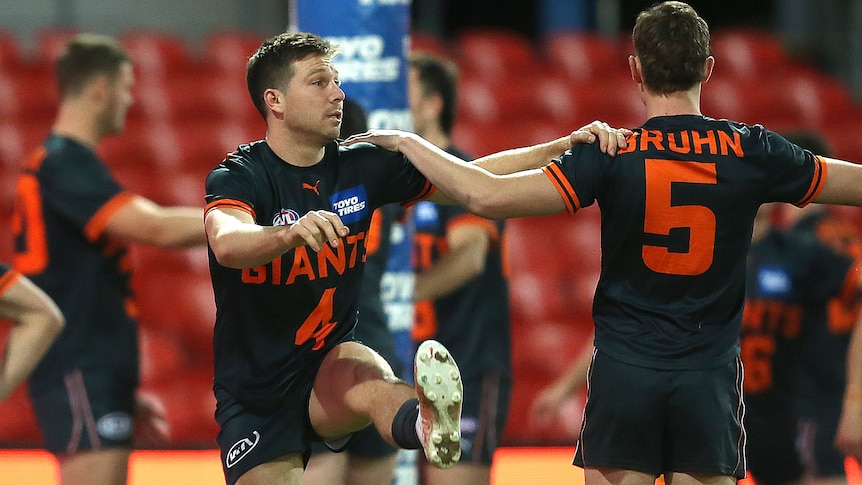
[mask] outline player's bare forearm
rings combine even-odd
[[[317,252],[326,244],[336,246],[340,244],[340,237],[347,234],[348,228],[343,225],[337,215],[326,211],[311,211],[289,226],[259,226],[246,214],[240,211],[215,209],[209,212],[206,219],[206,226],[210,246],[219,263],[224,266],[238,269],[260,266],[268,263],[291,249],[304,245]]]
[[[508,174],[526,170],[544,167],[554,159],[560,156],[572,146],[568,135],[554,140],[532,146],[512,149],[496,153],[477,159],[473,163],[495,174]]]
[[[826,165],[826,180],[823,189],[816,199],[816,203],[858,206],[862,206],[862,165],[851,163],[846,161],[828,158],[824,158]]]

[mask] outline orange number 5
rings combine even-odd
[[[647,267],[656,272],[677,275],[698,275],[707,271],[713,262],[716,228],[716,221],[714,212],[706,206],[696,205],[672,205],[672,187],[674,183],[717,184],[716,168],[714,163],[688,162],[647,158],[645,167],[646,183],[646,202],[644,224],[644,231],[648,233],[668,236],[672,228],[689,228],[689,247],[687,252],[670,252],[667,247],[644,245],[642,251],[642,258]]]

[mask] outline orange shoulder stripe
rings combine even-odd
[[[91,242],[96,241],[102,234],[111,218],[123,207],[137,196],[129,192],[121,192],[112,198],[99,209],[87,223],[84,228],[84,236]]]
[[[233,199],[220,199],[207,204],[204,210],[204,215],[216,208],[223,209],[233,209],[245,212],[252,216],[252,218],[256,220],[256,214],[253,208],[245,202]]]
[[[0,276],[0,297],[2,297],[20,278],[23,275],[13,269],[11,269],[2,276]]]
[[[408,208],[423,200],[428,198],[432,196],[436,191],[436,187],[432,185],[430,181],[426,181],[426,184],[417,196],[401,203],[402,207]]]
[[[815,170],[810,187],[804,197],[795,204],[799,207],[803,207],[815,200],[816,200],[823,188],[828,174],[828,167],[827,165],[821,156],[815,156]]]
[[[568,212],[573,214],[582,207],[576,193],[557,163],[551,163],[542,169],[554,185],[565,202]]]

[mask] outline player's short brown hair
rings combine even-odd
[[[282,83],[289,82],[295,72],[295,62],[303,59],[310,55],[318,55],[331,60],[339,51],[339,47],[318,35],[302,32],[285,32],[266,40],[248,60],[246,77],[249,93],[254,104],[259,113],[266,119],[266,106],[263,94],[268,89],[282,89],[286,87]]]
[[[704,80],[704,69],[706,61],[710,54],[710,35],[707,23],[692,7],[685,3],[677,1],[666,1],[654,5],[638,14],[633,32],[635,50],[641,64],[644,84],[648,90],[656,94],[668,94],[689,89],[696,84]]]
[[[118,41],[108,36],[91,33],[83,33],[75,36],[66,43],[55,62],[55,74],[61,98],[77,95],[81,93],[88,82],[93,78],[103,74],[113,81],[117,77],[123,64],[131,62],[129,57]]]

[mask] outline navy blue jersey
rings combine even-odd
[[[12,226],[15,239],[14,267],[29,278],[56,302],[66,319],[66,326],[29,379],[31,392],[37,394],[47,387],[62,385],[63,374],[70,369],[113,369],[137,377],[138,356],[137,327],[130,283],[130,264],[125,244],[106,237],[104,230],[110,218],[132,198],[112,177],[105,166],[90,148],[67,137],[51,135],[27,162],[17,184],[16,207]]]
[[[752,245],[747,260],[746,300],[741,333],[741,355],[745,369],[744,389],[751,412],[780,408],[790,409],[795,391],[800,363],[800,352],[808,345],[811,336],[820,333],[826,324],[827,304],[831,298],[843,293],[849,285],[855,286],[852,259],[837,253],[830,247],[820,242],[811,234],[773,230]]]
[[[414,331],[414,340],[433,338],[444,344],[458,361],[464,379],[479,379],[485,371],[494,370],[508,376],[511,372],[511,340],[508,283],[503,271],[502,252],[503,221],[492,221],[473,215],[460,206],[435,204],[424,200],[413,208],[416,235],[414,260],[418,271],[427,269],[448,252],[447,241],[447,232],[460,224],[480,225],[489,233],[490,243],[484,271],[455,290],[432,301],[416,302],[416,325]],[[447,151],[463,159],[471,158],[451,146]]]
[[[812,407],[816,408],[821,400],[829,397],[842,399],[846,380],[846,357],[852,330],[858,319],[862,302],[853,288],[841,295],[834,295],[828,303],[827,310],[819,324],[813,327],[814,331],[807,337],[802,352],[802,373],[800,391],[803,397],[812,401]],[[848,222],[831,216],[824,210],[800,218],[794,226],[794,230],[813,235],[836,250],[858,261],[862,261],[862,237],[854,225]]]
[[[20,278],[21,274],[14,270],[8,265],[0,261],[0,298],[4,297],[3,296],[16,281]]]
[[[359,144],[345,148],[333,143],[327,146],[322,161],[310,167],[298,167],[281,160],[264,140],[241,146],[209,174],[206,184],[208,208],[231,208],[246,211],[261,226],[288,225],[312,210],[327,210],[338,214],[350,231],[335,249],[328,244],[317,253],[302,246],[288,252],[263,266],[234,270],[220,265],[209,250],[210,268],[217,309],[214,333],[215,387],[222,387],[247,406],[278,406],[283,395],[306,387],[313,379],[320,362],[327,351],[352,335],[356,321],[365,257],[365,241],[374,209],[392,202],[410,203],[431,194],[432,186],[402,155],[367,144]]]
[[[374,211],[365,244],[366,254],[366,261],[359,302],[359,318],[355,333],[356,339],[380,353],[389,362],[398,377],[403,374],[403,368],[396,354],[394,337],[389,328],[387,316],[381,294],[382,282],[389,258],[393,223],[403,214],[404,208],[396,204],[388,204]]]
[[[816,198],[825,181],[825,162],[759,125],[752,126],[693,115],[653,117],[635,131],[626,148],[613,157],[601,153],[597,145],[578,145],[544,169],[572,212],[597,202],[602,212],[602,269],[593,304],[597,348],[629,364],[671,369],[702,368],[726,364],[738,355],[740,327],[745,293],[745,261],[756,211],[763,202],[786,201],[802,206]]]

